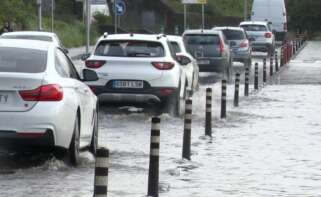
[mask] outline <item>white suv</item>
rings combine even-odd
[[[266,52],[267,52],[269,56],[274,54],[275,46],[275,36],[273,32],[269,22],[263,21],[245,21],[247,22],[242,22],[240,25],[246,32],[250,41],[251,45],[253,51]]]
[[[170,45],[169,41],[166,36],[162,35],[128,34],[118,34],[110,35],[104,34],[98,41],[93,52],[86,60],[86,67],[97,72],[99,79],[97,82],[90,82],[88,84],[100,99],[100,101],[115,102],[123,102],[130,103],[134,102],[151,104],[154,105],[161,104],[162,109],[166,109],[165,111],[178,116],[182,115],[186,96],[187,80],[183,67],[191,62],[190,58],[183,56],[176,57],[175,52]]]

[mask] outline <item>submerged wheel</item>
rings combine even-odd
[[[68,157],[70,162],[73,166],[77,166],[79,164],[79,160],[80,138],[80,125],[79,116],[77,116],[75,121],[73,134],[72,138],[68,152]]]

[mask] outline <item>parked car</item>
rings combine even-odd
[[[183,34],[184,43],[186,47],[188,52],[196,59],[199,66],[200,72],[215,72],[222,73],[228,78],[230,78],[232,71],[232,56],[228,42],[225,37],[221,31],[211,30],[186,30]]]
[[[252,13],[251,20],[254,21],[268,21],[272,23],[272,29],[275,33],[276,37],[276,40],[281,41],[283,41],[287,32],[287,15],[285,3],[285,0],[254,0],[253,2],[252,9]]]
[[[253,51],[266,52],[267,52],[269,56],[273,54],[274,54],[275,46],[275,37],[273,33],[270,25],[269,22],[265,21],[244,21],[246,22],[241,22],[240,27],[242,27],[246,32],[250,41],[251,45]]]
[[[92,71],[88,70],[84,70],[84,80],[80,79],[71,61],[61,48],[50,42],[24,40],[18,39],[0,39],[0,145],[5,148],[14,149],[21,146],[38,150],[45,148],[67,151],[71,163],[75,165],[79,164],[79,150],[89,146],[92,153],[96,153],[97,141],[97,126],[98,116],[97,99],[88,86],[81,81],[96,80],[98,76]]]
[[[179,116],[183,114],[188,82],[184,70],[183,66],[187,65],[191,62],[190,58],[182,55],[176,56],[175,52],[169,47],[168,40],[164,35],[124,34],[109,35],[105,34],[98,41],[93,52],[85,62],[87,68],[96,71],[99,77],[99,81],[87,83],[99,97],[102,102],[135,102],[161,106],[160,108],[164,108],[166,112]]]
[[[197,62],[193,57],[192,55],[188,53],[185,47],[183,40],[181,36],[177,36],[169,35],[167,37],[172,48],[172,49],[176,55],[176,57],[185,56],[189,58],[190,58],[191,62],[188,64],[183,66],[187,79],[187,90],[190,94],[188,95],[192,96],[194,92],[198,89],[199,85],[199,68]]]
[[[68,53],[68,51],[63,45],[61,41],[58,36],[54,33],[50,32],[32,31],[17,31],[15,32],[11,32],[5,33],[0,36],[0,38],[9,39],[21,39],[34,40],[50,42],[54,43],[57,47],[59,47],[66,53]]]
[[[233,54],[233,61],[240,62],[244,63],[244,66],[251,66],[251,55],[252,51],[249,40],[248,39],[246,33],[243,28],[237,27],[216,27],[212,29],[222,31],[224,35],[228,41]]]

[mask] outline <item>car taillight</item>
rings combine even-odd
[[[102,67],[105,63],[106,65],[106,61],[100,60],[87,60],[85,63],[87,68],[96,69]]]
[[[271,38],[272,37],[272,33],[270,32],[266,32],[265,34],[265,38]]]
[[[240,48],[247,48],[249,46],[248,41],[245,41],[240,44]]]
[[[152,62],[152,64],[156,69],[163,70],[168,70],[172,69],[175,65],[174,63],[170,62]]]
[[[21,96],[24,101],[61,101],[63,98],[63,91],[61,86],[53,84],[49,84],[49,85],[40,86],[39,88],[32,90],[25,90],[19,91],[20,96]]]
[[[222,40],[220,40],[220,54],[223,54],[224,50],[224,44]]]

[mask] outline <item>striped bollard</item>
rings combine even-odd
[[[222,90],[221,105],[221,118],[226,118],[226,106],[227,102],[226,104],[227,92],[227,82],[224,78],[224,80],[222,80]]]
[[[105,148],[98,148],[96,154],[95,170],[94,189],[94,197],[107,197],[108,186],[108,182],[109,162],[109,150]]]
[[[278,54],[276,50],[275,55],[275,72],[278,72],[279,70],[279,65]]]
[[[245,70],[245,79],[244,94],[245,96],[249,96],[249,81],[250,83],[249,78],[250,72],[249,74],[250,70],[249,67],[246,67]]]
[[[239,106],[239,93],[240,79],[240,75],[238,72],[236,75],[235,81],[235,85],[234,100],[234,106],[237,107]]]
[[[149,168],[148,187],[148,192],[147,196],[156,197],[160,196],[159,195],[158,193],[159,189],[159,158],[160,138],[160,118],[156,117],[152,118],[151,138],[150,145],[150,159]]]
[[[206,91],[206,112],[205,117],[206,115],[205,120],[205,135],[208,136],[212,136],[212,88],[207,88]]]
[[[273,76],[273,71],[274,73],[273,68],[273,54],[270,58],[270,76]]]
[[[263,82],[266,83],[267,79],[267,71],[266,64],[266,60],[264,57],[263,62]]]
[[[188,160],[190,160],[191,150],[191,133],[192,115],[192,101],[191,99],[187,99],[186,101],[185,108],[185,115],[184,126],[183,143],[182,157]]]
[[[255,63],[255,74],[254,78],[255,76],[254,83],[254,89],[257,90],[259,89],[258,78],[258,63]]]

